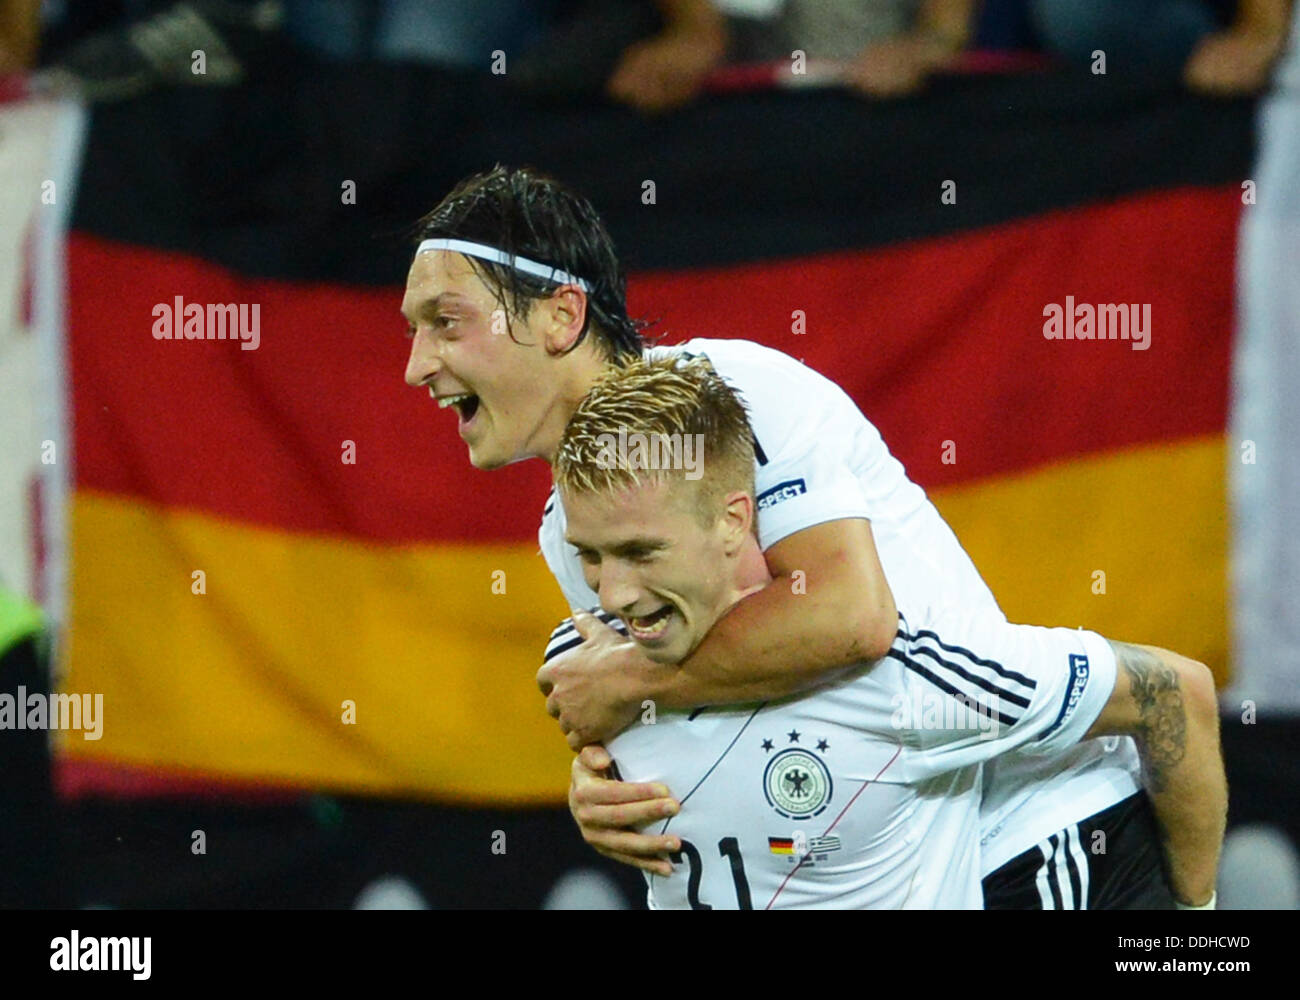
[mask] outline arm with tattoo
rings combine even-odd
[[[1184,904],[1204,904],[1213,894],[1219,853],[1226,823],[1227,789],[1220,748],[1217,705],[1212,674],[1204,665],[1160,648],[1112,642],[1117,658],[1116,689],[1087,736],[1131,735],[1137,742],[1147,788],[1162,835],[1162,845],[1174,896]]]

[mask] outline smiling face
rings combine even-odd
[[[762,556],[750,527],[752,499],[740,492],[724,499],[718,516],[705,525],[700,516],[699,484],[658,478],[607,493],[573,491],[560,493],[567,517],[567,539],[578,548],[586,582],[599,596],[602,609],[620,617],[646,656],[660,663],[678,663],[691,653],[717,620],[758,581],[754,564],[762,567]]]
[[[584,343],[562,370],[556,363],[582,330],[585,302],[581,292],[569,285],[547,298],[533,302],[527,318],[512,317],[508,328],[504,311],[491,289],[460,253],[439,250],[417,254],[409,271],[402,307],[412,342],[405,377],[409,386],[425,386],[442,407],[453,407],[458,416],[458,432],[467,445],[472,465],[487,470],[530,457],[550,458],[568,418],[599,366],[586,373],[596,358]]]

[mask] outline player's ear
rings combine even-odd
[[[745,544],[753,529],[754,506],[752,497],[744,491],[734,491],[725,497],[725,509],[723,517],[724,549],[727,555],[732,555]]]
[[[541,309],[544,317],[545,327],[543,334],[548,353],[554,355],[562,354],[572,348],[581,334],[586,317],[587,303],[586,294],[575,285],[564,285],[554,291],[550,296],[535,303],[535,308]]]

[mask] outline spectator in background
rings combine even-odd
[[[1284,48],[1291,0],[1151,0],[1030,0],[1032,18],[1046,49],[1073,61],[1090,62],[1096,49],[1104,51],[1110,59],[1169,73],[1181,72],[1186,85],[1203,93],[1229,96],[1256,93],[1267,84],[1271,67]]]
[[[161,86],[231,86],[244,80],[249,62],[258,57],[277,36],[284,16],[281,0],[188,0],[179,3],[162,0],[126,0],[115,9],[116,19],[74,42],[64,51],[56,54],[54,62],[33,76],[32,87],[39,91],[71,94],[95,103],[133,98]],[[57,21],[85,15],[85,10],[51,2],[48,12]],[[202,52],[201,70],[196,69],[195,52]]]
[[[73,5],[70,0],[47,0],[44,6],[47,23],[57,34],[72,35],[60,54],[58,84],[66,84],[91,100],[108,100],[134,96],[156,86],[172,84],[231,84],[242,80],[248,62],[281,33],[301,49],[334,61],[416,62],[459,69],[489,70],[492,53],[499,49],[515,56],[539,39],[565,0],[111,0],[101,0],[98,6]],[[35,29],[42,7],[40,0],[0,0],[0,15],[21,7]],[[191,52],[202,47],[210,64],[202,78],[190,72]],[[5,20],[0,17],[0,69],[8,46]]]
[[[90,101],[124,100],[164,86],[229,86],[241,82],[285,37],[307,52],[338,61],[416,62],[462,70],[489,71],[493,51],[502,50],[514,57],[540,39],[563,0],[182,0],[119,0],[109,18],[87,21],[88,8],[49,3],[45,12],[59,23],[74,22],[91,30],[76,37],[35,82],[38,89],[76,93]],[[0,14],[22,7],[29,20],[39,21],[40,0],[0,0]],[[192,70],[194,50],[203,50],[206,62],[202,74]],[[0,35],[0,70],[8,50],[8,35]]]
[[[651,114],[683,105],[699,93],[708,74],[725,62],[787,61],[797,49],[809,59],[843,61],[845,84],[861,94],[874,97],[894,97],[917,91],[934,71],[941,68],[968,45],[973,29],[976,0],[787,0],[783,3],[766,0],[658,0],[665,27],[657,35],[633,45],[624,52],[606,87],[609,96]]]
[[[697,96],[707,75],[726,61],[730,38],[725,17],[710,0],[658,0],[664,26],[658,34],[633,44],[624,51],[607,83],[606,91],[611,98],[648,113],[659,113],[685,104]]]
[[[488,71],[494,50],[515,56],[538,41],[555,16],[558,0],[286,0],[287,32],[298,45],[336,60],[357,61],[419,62],[466,70]]]
[[[833,24],[823,25],[820,33],[814,33],[815,16],[809,17],[822,7],[813,0],[798,0],[795,4],[817,45],[830,53],[838,46],[842,49],[859,46],[863,37],[869,35],[869,41],[854,54],[851,48],[846,54],[851,57],[848,73],[848,84],[862,94],[874,97],[901,96],[918,90],[932,73],[944,67],[969,44],[973,31],[975,0],[923,0],[918,4],[900,0],[885,5],[841,3],[833,6],[874,11],[870,18],[856,18],[856,31],[847,22],[837,34],[838,42],[824,33],[826,28],[835,29]]]

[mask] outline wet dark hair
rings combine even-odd
[[[481,243],[567,272],[589,283],[586,314],[582,331],[570,350],[575,349],[592,332],[609,360],[619,362],[640,358],[645,342],[641,333],[648,324],[628,317],[626,306],[626,280],[609,234],[591,202],[555,179],[532,168],[507,168],[498,164],[492,170],[464,178],[438,205],[415,225],[416,242],[439,238],[461,239]],[[525,317],[533,302],[549,296],[561,282],[530,275],[508,266],[468,256],[469,263],[494,291],[507,316]]]

